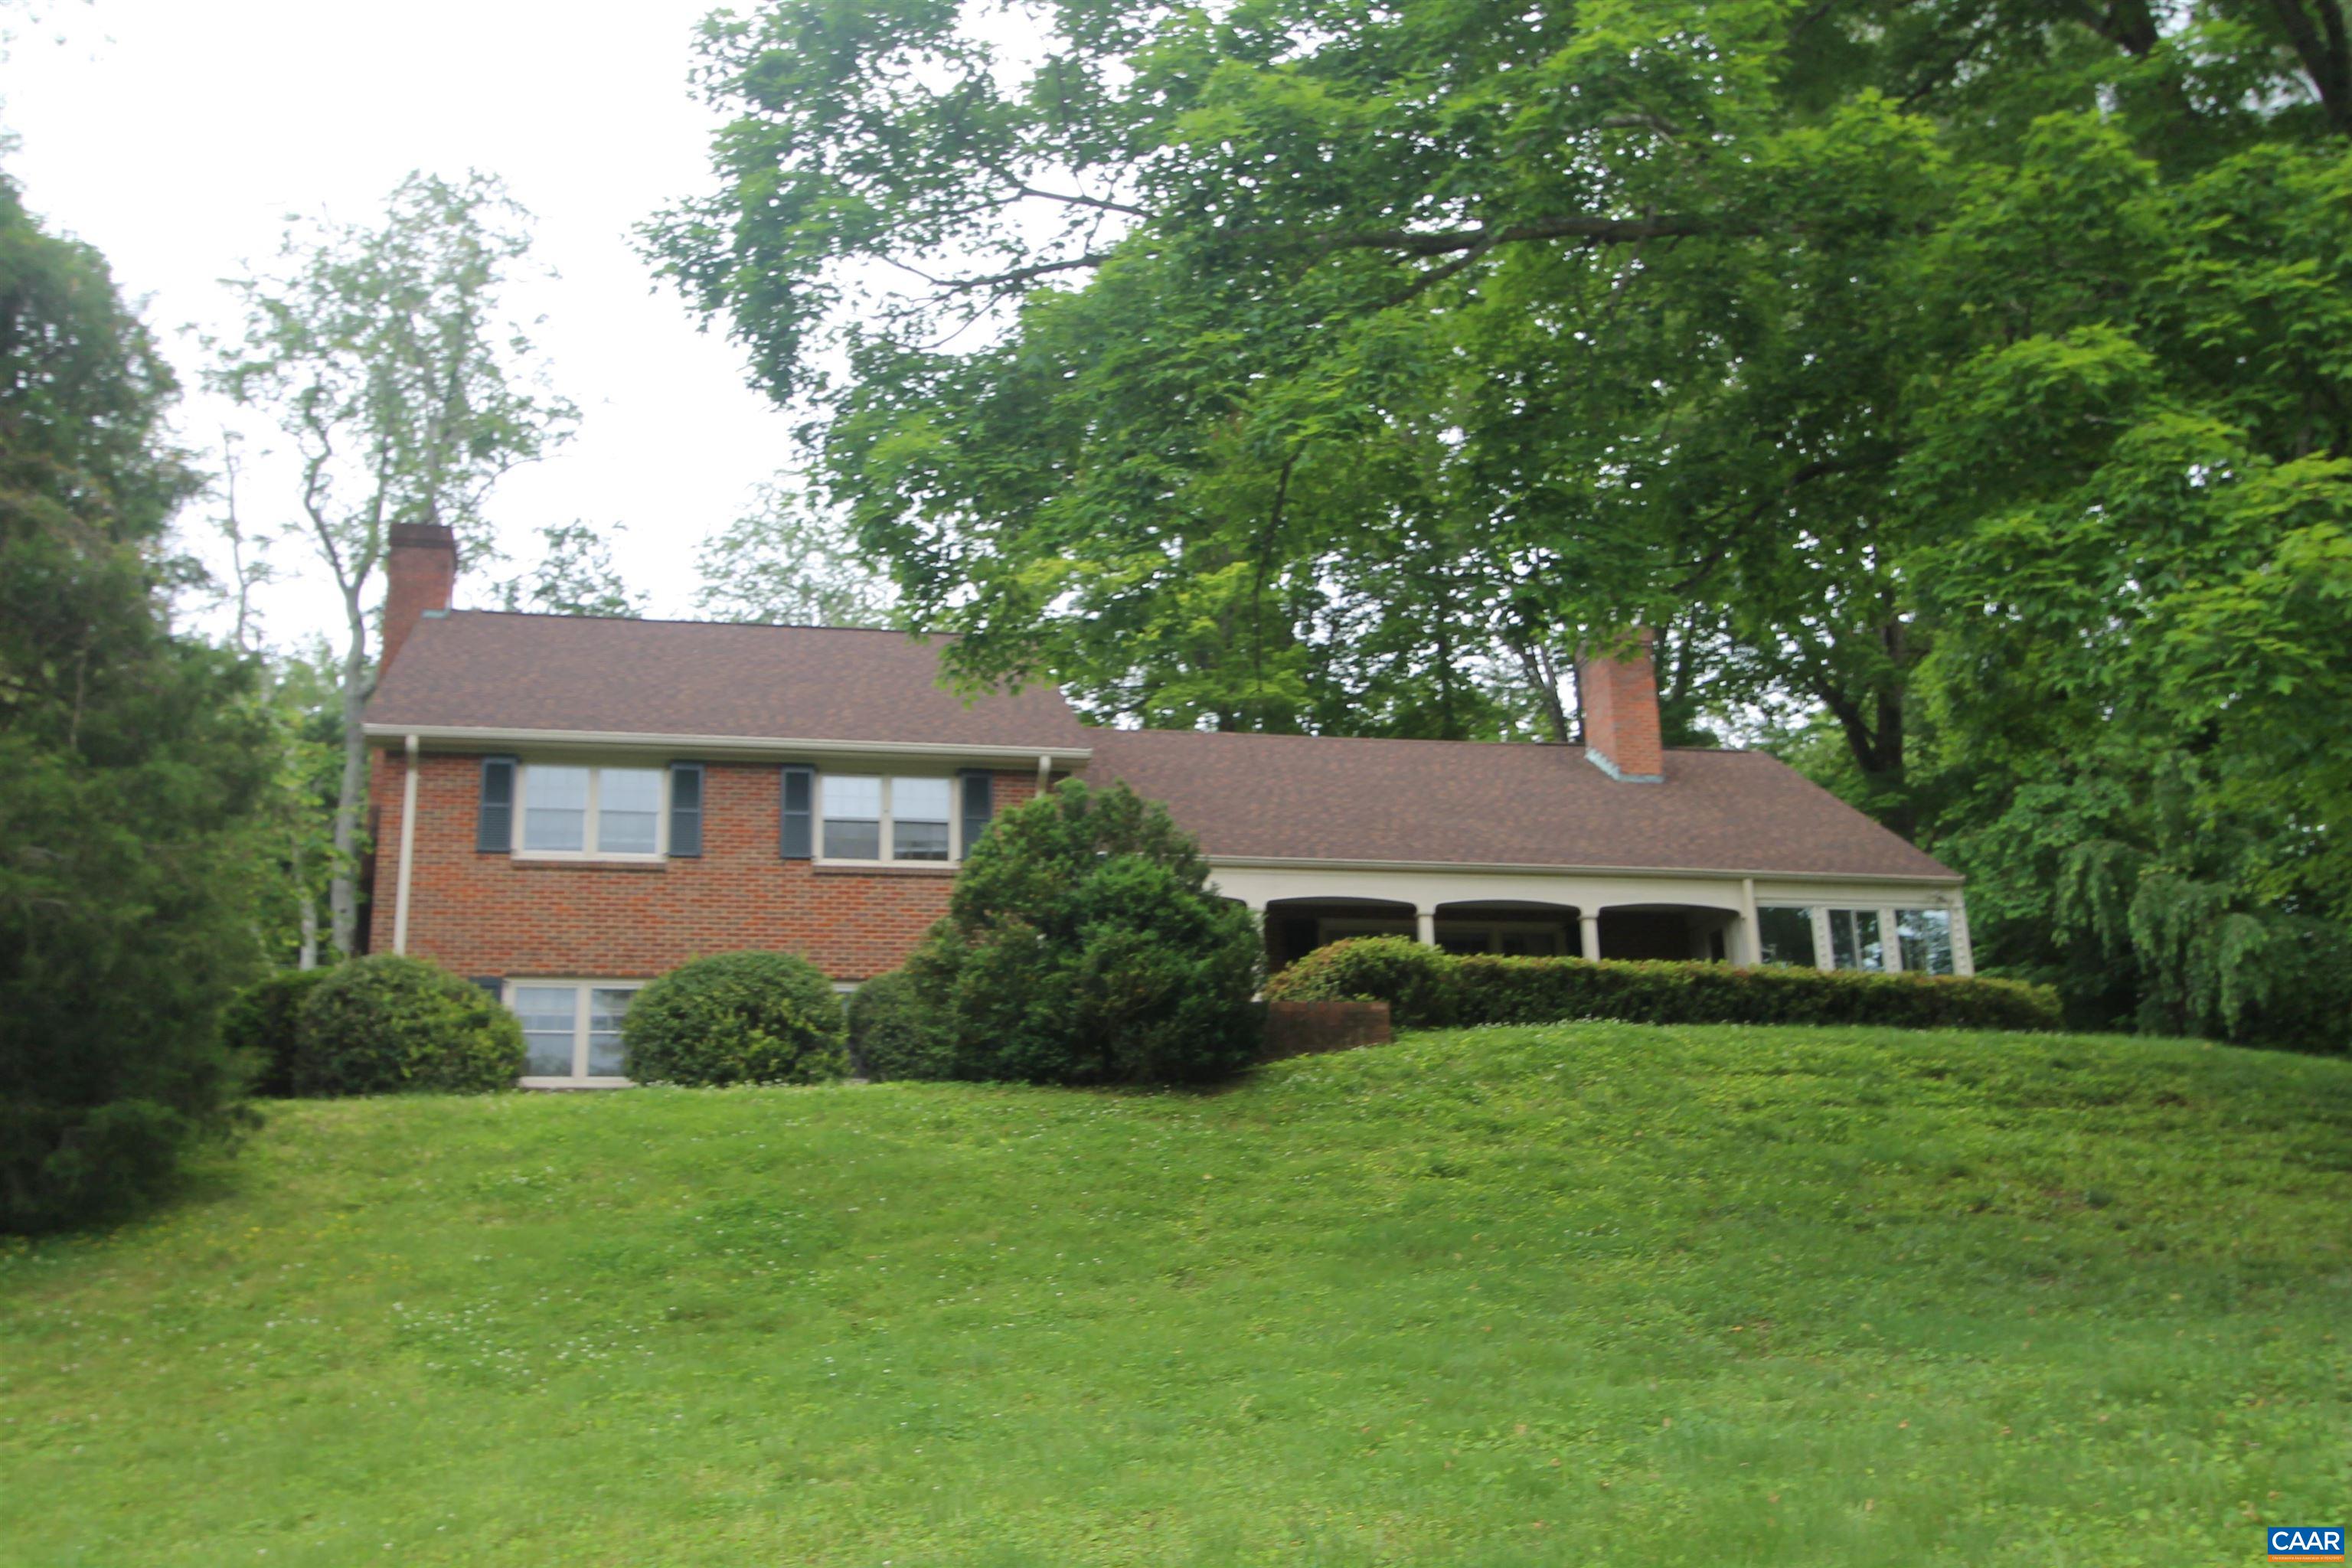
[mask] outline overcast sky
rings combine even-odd
[[[290,213],[367,221],[408,171],[496,173],[537,216],[536,257],[560,277],[512,291],[516,314],[548,318],[536,332],[557,388],[583,409],[579,434],[551,458],[504,479],[489,507],[509,552],[526,558],[537,527],[575,518],[627,527],[614,549],[632,581],[654,592],[656,615],[689,612],[695,542],[738,516],[752,486],[790,460],[785,417],[743,383],[740,356],[720,333],[701,334],[673,292],[656,291],[629,237],[633,224],[708,182],[703,155],[714,118],[688,89],[692,26],[715,0],[632,0],[602,7],[537,0],[416,0],[368,7],[297,0],[48,0],[38,26],[21,24],[0,75],[0,121],[18,143],[5,163],[44,220],[101,248],[126,294],[140,298],[189,387],[178,417],[186,442],[216,450],[223,425],[246,430],[249,447],[274,440],[266,424],[197,391],[201,331],[233,332],[239,316],[220,279],[271,258]],[[331,594],[299,583],[270,591],[265,631],[280,644],[339,622]],[[251,461],[238,498],[247,526],[296,515],[287,469]],[[277,550],[289,568],[306,559],[292,542]]]

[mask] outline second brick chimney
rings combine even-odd
[[[1652,653],[1653,633],[1643,627],[1624,637],[1588,646],[1578,660],[1577,674],[1583,737],[1589,760],[1612,777],[1624,782],[1664,782],[1662,731]]]
[[[457,572],[456,541],[449,526],[436,524],[395,523],[388,531],[385,562],[386,593],[383,618],[379,670],[389,666],[425,613],[446,611],[451,605]]]

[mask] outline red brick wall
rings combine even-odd
[[[1578,684],[1584,739],[1590,748],[1610,761],[1622,774],[1653,779],[1664,773],[1662,727],[1652,654],[1652,633],[1643,628],[1620,657],[1589,657],[1579,661]]]
[[[706,774],[702,857],[643,865],[534,864],[476,851],[479,757],[425,753],[420,763],[407,952],[438,961],[461,975],[647,978],[701,954],[760,948],[803,953],[836,980],[857,981],[897,968],[946,907],[951,879],[946,868],[845,870],[778,858],[779,780],[774,765],[711,763]],[[404,767],[397,750],[385,752],[375,769],[374,899],[370,916],[372,952],[393,952]],[[1034,773],[996,773],[993,804],[1000,813],[1034,795]]]

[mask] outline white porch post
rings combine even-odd
[[[1601,958],[1600,918],[1598,911],[1585,911],[1580,914],[1580,952],[1583,958],[1591,960]]]
[[[1736,962],[1750,965],[1760,965],[1763,962],[1760,930],[1754,877],[1742,879],[1739,955]]]
[[[1417,938],[1421,944],[1433,946],[1436,943],[1434,910],[1430,909],[1416,909]]]
[[[1969,931],[1964,897],[1955,897],[1951,906],[1953,959],[1955,974],[1964,976],[1975,973],[1971,939]]]

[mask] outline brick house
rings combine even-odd
[[[535,1086],[619,1083],[617,1021],[633,988],[697,954],[761,947],[804,953],[845,988],[898,966],[944,908],[957,863],[992,816],[1061,777],[1128,781],[1199,838],[1220,890],[1261,913],[1274,965],[1342,936],[1396,931],[1460,951],[1684,958],[1968,974],[1972,969],[1959,877],[1762,752],[1664,749],[1647,648],[1581,666],[1585,745],[1517,744],[1106,729],[1083,725],[1051,688],[962,699],[940,686],[937,649],[899,632],[570,617],[451,610],[457,560],[447,530],[404,524],[390,540],[383,677],[366,714],[374,756],[369,948],[430,957],[498,991],[524,1019]]]

